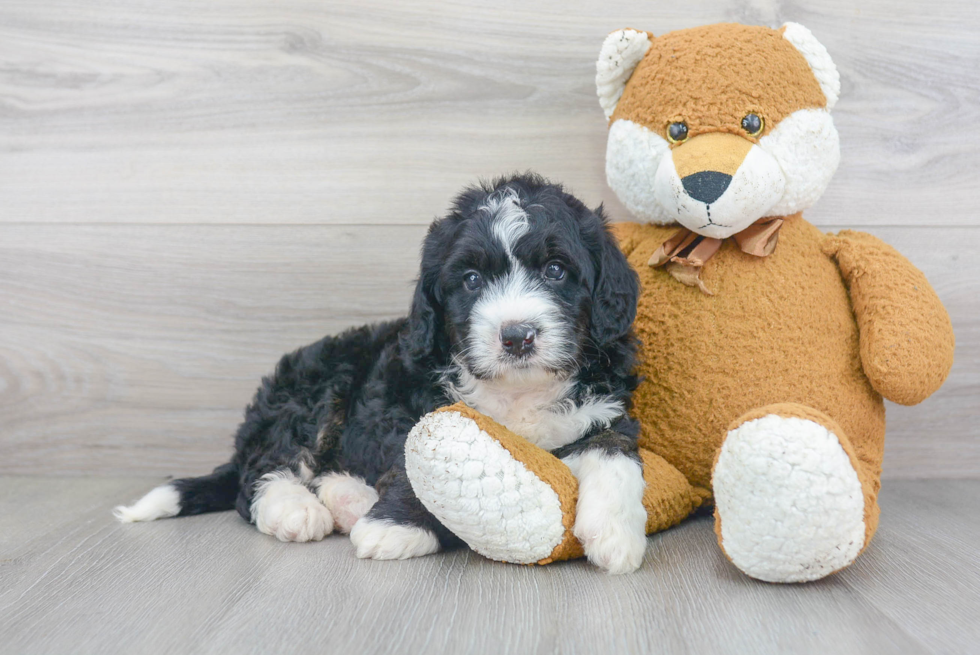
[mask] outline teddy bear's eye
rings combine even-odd
[[[683,122],[674,122],[669,125],[667,129],[667,135],[669,143],[677,143],[682,142],[688,138],[688,126]]]
[[[755,113],[749,113],[741,120],[741,126],[749,135],[754,137],[759,135],[762,131],[764,127],[764,120]]]

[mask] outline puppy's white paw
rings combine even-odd
[[[647,542],[643,529],[637,531],[636,526],[603,513],[591,512],[583,516],[580,510],[575,522],[574,535],[579,539],[590,562],[612,574],[621,574],[633,572],[641,566]]]
[[[368,558],[380,560],[403,559],[422,556],[436,552],[440,549],[438,539],[431,531],[414,526],[400,525],[388,522],[361,518],[350,531],[351,542],[356,548],[356,557],[361,558]]]
[[[640,464],[624,455],[608,455],[600,450],[588,450],[563,459],[579,481],[579,496],[573,533],[582,544],[586,555],[591,562],[612,574],[630,573],[641,566],[646,546],[645,528],[647,517],[642,501],[645,484]]]
[[[315,479],[313,483],[320,501],[329,509],[334,519],[336,529],[343,533],[349,533],[358,520],[364,516],[377,501],[379,497],[377,491],[372,487],[366,484],[363,479],[344,473],[332,473]]]
[[[257,490],[251,505],[251,514],[257,528],[262,533],[272,535],[284,542],[296,542],[319,541],[332,532],[334,523],[330,512],[309,489],[304,486],[293,474],[287,471],[280,471],[263,476],[257,484]]]

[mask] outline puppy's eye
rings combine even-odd
[[[565,269],[559,262],[550,262],[545,266],[544,273],[545,278],[555,281],[559,281],[563,279],[565,275]]]
[[[483,278],[477,271],[467,271],[463,277],[463,282],[466,289],[470,291],[475,291],[482,287],[483,283]]]
[[[669,125],[667,129],[667,138],[670,143],[679,143],[685,141],[688,136],[688,126],[683,122],[674,122]]]
[[[761,117],[754,113],[749,113],[741,120],[741,126],[749,135],[754,137],[759,135],[762,131],[764,127],[764,122]]]

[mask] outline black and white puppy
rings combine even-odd
[[[639,283],[606,227],[601,208],[593,211],[559,187],[528,173],[462,192],[449,215],[433,223],[424,242],[420,273],[408,318],[354,329],[324,339],[283,357],[272,376],[265,377],[237,432],[234,458],[207,476],[176,480],[153,490],[132,506],[115,509],[120,521],[141,521],[235,508],[262,532],[286,541],[318,541],[335,530],[349,532],[359,558],[398,559],[428,554],[460,542],[415,497],[404,470],[404,445],[408,432],[424,414],[459,399],[561,458],[581,482],[576,532],[593,562],[615,573],[638,568],[645,548],[642,474],[636,445],[638,426],[627,413],[637,380],[632,373],[637,346],[632,330]]]

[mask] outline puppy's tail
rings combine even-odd
[[[174,516],[185,516],[234,509],[240,486],[238,466],[233,462],[217,467],[211,474],[202,477],[178,479],[153,489],[131,506],[117,506],[113,511],[114,516],[121,522],[149,521]]]

